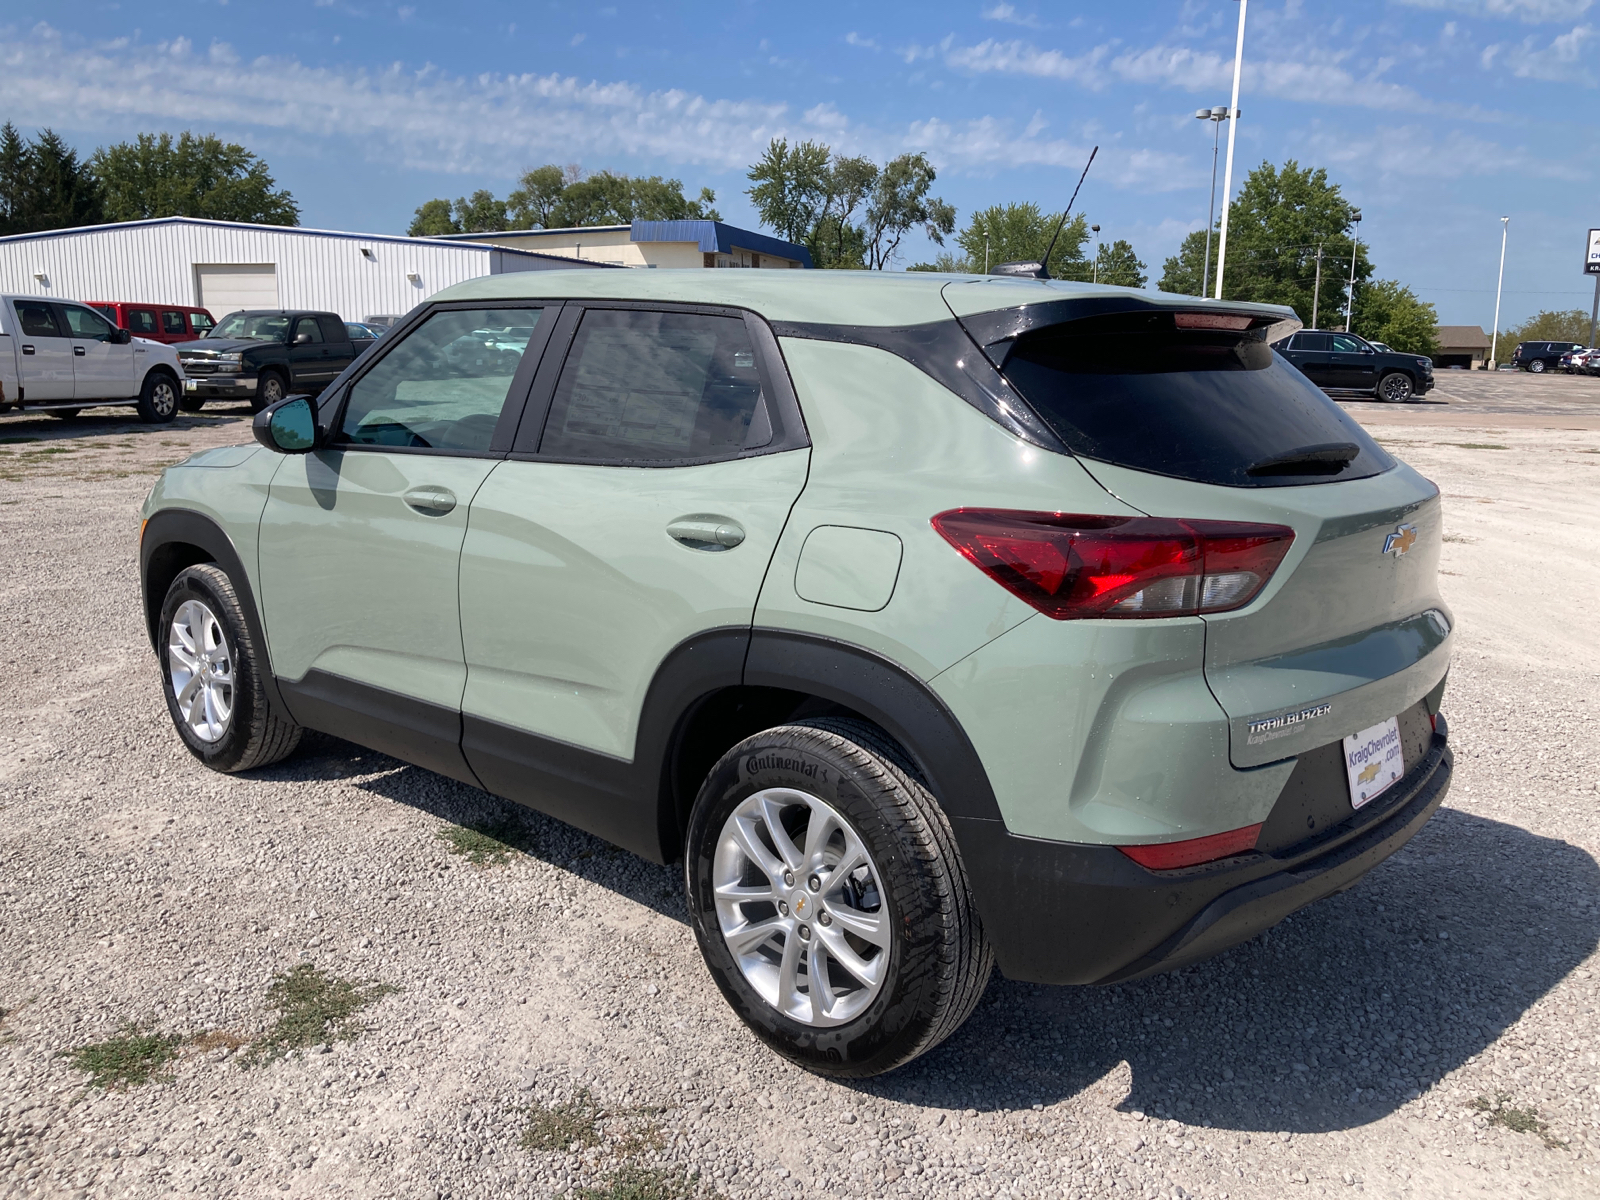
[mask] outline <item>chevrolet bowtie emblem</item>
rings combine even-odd
[[[1406,554],[1417,541],[1417,534],[1414,524],[1400,524],[1395,531],[1386,536],[1383,548],[1384,554],[1392,554],[1398,558]]]
[[[1358,777],[1357,783],[1364,784],[1370,782],[1375,779],[1379,771],[1379,764],[1375,759],[1365,767]]]

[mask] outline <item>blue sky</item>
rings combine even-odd
[[[690,193],[711,185],[726,220],[754,225],[743,172],[773,136],[815,139],[882,159],[909,149],[925,151],[940,170],[936,191],[965,213],[993,202],[1028,200],[1059,207],[1093,143],[1103,148],[1079,204],[1109,237],[1128,237],[1155,277],[1184,234],[1205,224],[1212,139],[1194,109],[1228,102],[1237,6],[1232,0],[1140,0],[1136,3],[786,4],[477,3],[445,6],[386,0],[250,0],[76,4],[72,22],[8,0],[0,5],[0,113],[28,131],[48,124],[83,149],[152,129],[213,131],[257,149],[300,201],[307,226],[402,233],[415,207],[432,196],[510,190],[519,171],[546,162],[681,177]],[[1237,176],[1264,159],[1325,166],[1366,215],[1361,229],[1381,276],[1401,279],[1437,305],[1445,323],[1491,324],[1501,216],[1512,216],[1502,326],[1542,308],[1588,308],[1593,285],[1579,274],[1584,230],[1600,223],[1600,0],[1252,0],[1247,31]],[[919,239],[905,262],[932,256]]]

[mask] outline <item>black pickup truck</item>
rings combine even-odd
[[[253,411],[259,411],[293,393],[318,393],[374,342],[371,338],[353,338],[343,319],[331,313],[284,310],[244,310],[225,315],[205,337],[174,346],[185,375],[180,406],[188,412],[199,411],[208,400],[248,400]]]
[[[1314,383],[1326,392],[1361,392],[1391,402],[1404,402],[1422,396],[1433,387],[1433,363],[1427,357],[1377,349],[1359,337],[1348,333],[1301,329],[1290,337],[1273,344],[1276,349]]]

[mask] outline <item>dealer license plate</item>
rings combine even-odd
[[[184,390],[189,392],[196,391],[198,387],[198,381],[191,379],[185,379],[183,384]]]
[[[1404,774],[1402,748],[1397,717],[1386,720],[1342,739],[1352,806],[1358,809],[1385,791]]]

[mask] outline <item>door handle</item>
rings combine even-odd
[[[24,355],[35,355],[35,347],[30,344],[24,344],[21,348]]]
[[[79,345],[74,345],[73,350],[75,356],[81,357],[86,355],[86,348]]]
[[[438,485],[423,485],[409,490],[403,494],[403,501],[415,511],[428,516],[441,516],[449,513],[456,507],[457,501],[455,494],[448,489]]]
[[[745,540],[745,531],[738,523],[728,518],[711,514],[697,514],[675,520],[667,526],[668,536],[691,549],[718,552],[734,548]]]

